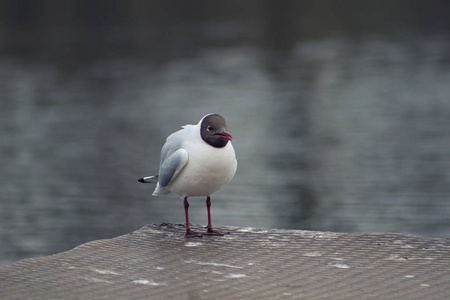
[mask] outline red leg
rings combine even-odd
[[[188,212],[189,204],[187,200],[187,197],[184,197],[185,219],[186,217],[186,231],[185,236],[186,238],[199,237],[201,238],[202,236],[203,235],[196,232],[195,232],[190,229]]]
[[[207,206],[208,222],[206,235],[217,235],[221,236],[224,235],[223,233],[219,231],[213,230],[211,220],[211,212],[210,214],[211,201],[210,196],[207,196],[206,205]]]

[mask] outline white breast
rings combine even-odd
[[[189,159],[187,164],[175,180],[172,181],[167,188],[172,191],[182,196],[208,196],[220,189],[231,181],[236,171],[237,163],[233,146],[230,141],[224,148],[215,148],[209,145],[202,140],[199,134],[194,134],[191,139],[182,146],[188,153]]]

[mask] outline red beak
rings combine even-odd
[[[214,135],[218,135],[223,137],[231,141],[232,141],[232,137],[229,133],[225,132],[221,133],[217,133]]]

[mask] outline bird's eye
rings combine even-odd
[[[212,126],[207,126],[206,130],[207,128],[207,131],[212,131],[213,130]]]

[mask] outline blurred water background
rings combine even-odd
[[[226,118],[238,159],[238,171],[232,183],[213,195],[213,224],[218,225],[253,226],[351,232],[397,232],[448,238],[450,230],[450,2],[444,1],[174,1],[27,1],[5,0],[0,6],[0,263],[4,265],[20,259],[57,253],[94,239],[111,238],[137,229],[149,223],[184,223],[183,205],[178,196],[152,197],[153,186],[140,184],[135,179],[158,172],[160,148],[168,135],[187,123],[196,123],[208,112],[220,113]],[[192,198],[190,211],[192,223],[206,224],[205,199]]]

